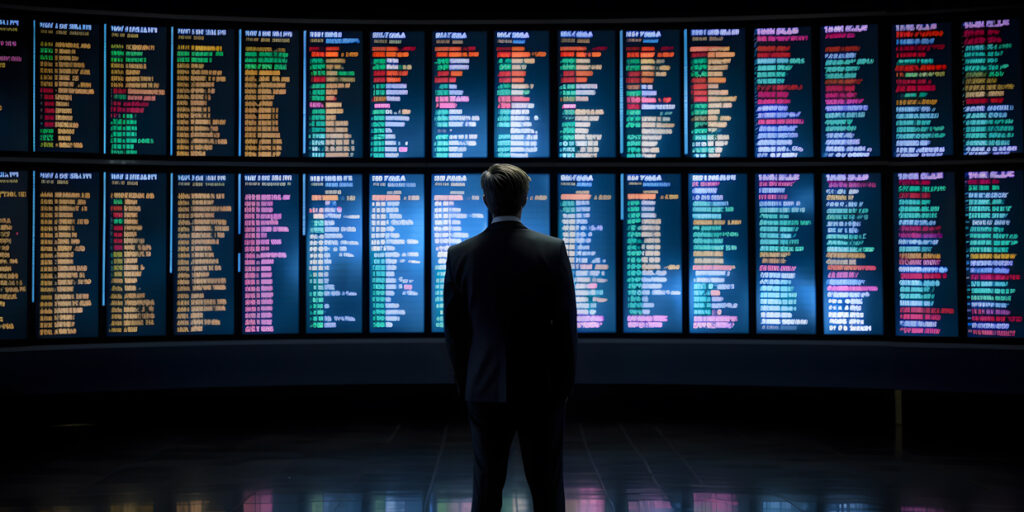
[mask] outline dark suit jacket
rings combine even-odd
[[[570,263],[562,240],[532,231],[519,222],[506,221],[491,224],[484,232],[449,248],[444,287],[445,335],[459,391],[468,402],[505,402],[548,400],[565,400],[575,379],[576,327],[576,300]]]

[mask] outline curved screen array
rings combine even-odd
[[[741,334],[973,337],[1019,337],[1024,313],[1018,256],[1024,225],[1024,177],[1012,170],[984,171],[842,172],[534,173],[523,222],[532,229],[562,237],[574,271],[579,330],[592,333]],[[6,340],[139,336],[385,333],[439,333],[444,327],[443,283],[448,248],[486,229],[488,220],[477,173],[171,173],[2,171],[0,175],[0,334]]]
[[[590,29],[515,30],[510,27],[462,31],[445,27],[411,30],[246,26],[94,19],[75,23],[60,15],[0,15],[0,151],[125,156],[346,159],[383,158],[808,158],[938,157],[1018,154],[1022,148],[1020,21],[997,17],[938,22],[926,19],[881,23],[698,27],[594,27]]]

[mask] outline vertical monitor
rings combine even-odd
[[[686,154],[695,158],[742,158],[747,156],[747,45],[745,28],[701,28],[686,30],[687,88],[687,137]]]
[[[111,336],[162,336],[167,334],[167,286],[169,274],[169,195],[167,174],[131,172],[111,172],[106,174],[106,212],[104,257],[106,265],[103,304],[106,308],[106,333]]]
[[[481,31],[460,32],[456,31],[439,31],[433,33],[432,122],[432,154],[434,158],[485,158],[488,154],[488,113],[487,32]]]
[[[173,216],[173,251],[172,272],[174,280],[174,333],[179,334],[228,335],[235,333],[235,274],[236,264],[235,237],[237,222],[237,175],[218,173],[214,174],[173,174],[172,212]]]
[[[967,21],[962,24],[961,59],[962,71],[961,75],[963,96],[962,121],[963,155],[968,156],[1006,155],[1020,152],[1024,136],[1020,111],[1022,107],[1021,56],[1020,48],[1021,40],[1019,20],[1004,18]]]
[[[558,37],[558,157],[563,158],[612,158],[616,156],[616,74],[617,42],[615,30],[561,30]]]
[[[424,331],[425,289],[424,285],[425,271],[425,199],[425,177],[421,174],[372,174],[369,183],[370,205],[369,260],[370,282],[370,333],[418,333]]]
[[[757,297],[756,304],[758,334],[815,334],[817,327],[816,247],[814,227],[815,211],[814,175],[810,174],[788,173],[764,173],[756,175],[756,209],[757,229],[755,233]]]
[[[363,176],[356,174],[312,174],[307,176],[306,193],[306,333],[357,333],[363,330],[363,290],[364,256],[363,221],[364,217]]]
[[[0,298],[0,341],[27,338],[29,331],[28,327],[29,315],[31,277],[31,245],[33,236],[31,232],[32,174],[24,171],[0,171]]]
[[[30,150],[32,127],[31,105],[33,28],[30,20],[13,18],[0,18],[0,152],[11,151],[25,152]]]
[[[748,200],[746,175],[733,173],[697,173],[689,175],[689,328],[691,333],[730,333],[745,334],[749,332],[749,255]]]
[[[38,21],[36,36],[37,81],[35,94],[36,114],[35,124],[36,150],[42,152],[99,153],[102,149],[102,141],[103,45],[103,27],[97,24]]]
[[[969,337],[994,337],[1011,338],[1020,337],[1024,316],[1024,298],[1021,293],[1022,263],[1017,261],[1020,254],[1021,238],[1024,227],[1024,181],[1016,170],[999,171],[967,171],[965,177],[967,313],[967,328]]]
[[[615,174],[589,174],[562,174],[558,176],[558,232],[565,244],[573,272],[576,295],[578,330],[585,332],[615,332],[617,315],[616,288],[617,258],[616,227]]]
[[[619,120],[619,155],[629,158],[677,158],[682,156],[682,64],[679,30],[624,30],[620,32],[619,87]]]
[[[448,248],[484,231],[488,225],[488,212],[482,197],[482,190],[478,175],[456,174],[434,174],[431,178],[431,254],[432,282],[431,331],[437,333],[444,331],[444,286]]]
[[[307,31],[306,36],[306,99],[305,156],[313,158],[362,158],[364,142],[364,76],[363,33],[358,31]]]
[[[246,334],[295,334],[299,332],[301,307],[299,285],[302,189],[301,174],[244,174],[241,178],[240,215],[240,232],[242,239],[241,257],[242,299],[242,332]]]
[[[235,30],[216,28],[192,28],[174,27],[173,88],[172,118],[174,128],[173,139],[173,151],[175,156],[192,157],[238,157],[239,70],[238,61],[238,40]]]
[[[242,156],[262,158],[294,158],[300,155],[301,141],[303,78],[303,46],[302,33],[289,30],[247,30],[242,32],[242,110],[241,115],[242,137]]]
[[[370,70],[370,156],[374,158],[425,158],[426,102],[426,67],[425,32],[380,31],[372,32],[369,44]]]
[[[495,59],[495,95],[493,137],[495,158],[546,158],[550,156],[550,96],[551,86],[549,48],[549,32],[540,30],[527,31],[498,30],[495,35],[494,51]]]
[[[954,174],[942,171],[897,172],[894,199],[896,228],[895,232],[896,294],[897,334],[909,336],[929,336],[951,337],[959,335],[958,262],[957,236],[958,221]]]
[[[649,174],[629,173],[621,176],[622,201],[620,214],[623,225],[623,332],[650,332],[683,334],[683,250],[681,226],[684,202],[681,195],[684,174]]]
[[[892,107],[893,125],[892,130],[893,156],[898,158],[941,157],[953,154],[953,109],[952,44],[951,25],[947,23],[919,23],[915,24],[896,24],[893,29],[892,50]]]
[[[813,157],[815,153],[814,142],[815,115],[812,65],[811,26],[789,26],[785,27],[764,27],[755,29],[754,44],[754,145],[756,158],[796,158]]]
[[[48,172],[37,172],[36,193],[36,283],[35,298],[38,322],[38,337],[43,338],[96,338],[99,334],[99,313],[101,280],[102,228],[102,179],[100,173],[86,172]]]
[[[821,226],[824,249],[822,255],[823,290],[824,334],[876,335],[884,333],[883,258],[883,225],[881,173],[827,173],[822,176],[822,215]]]
[[[821,53],[821,155],[826,158],[863,158],[880,156],[880,145],[879,54],[877,25],[861,24],[827,25],[822,28]]]
[[[170,42],[167,28],[157,26],[108,24],[107,43],[107,132],[106,148],[109,155],[138,156],[169,155],[170,57]]]

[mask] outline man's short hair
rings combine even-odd
[[[514,165],[503,163],[496,163],[482,173],[481,178],[481,187],[488,201],[488,205],[493,216],[516,215],[526,203],[531,179],[525,171]]]

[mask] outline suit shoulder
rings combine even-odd
[[[562,239],[535,231],[527,229],[527,231],[533,242],[549,250],[559,250],[563,243]]]

